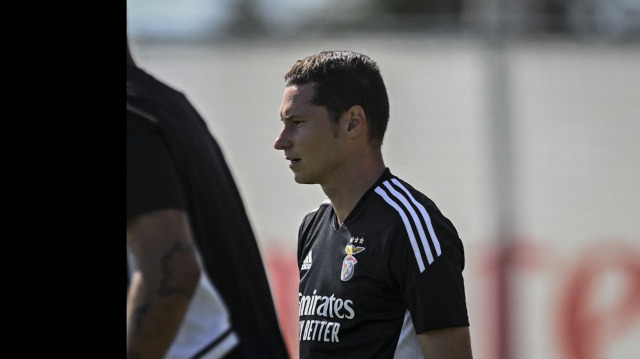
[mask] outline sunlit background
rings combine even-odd
[[[283,74],[295,60],[322,50],[344,49],[362,52],[379,62],[391,101],[391,118],[383,149],[387,167],[432,198],[457,228],[466,247],[465,281],[475,359],[640,359],[640,111],[640,0],[447,1],[387,0],[127,0],[128,31],[135,60],[153,74],[185,92],[207,121],[211,132],[221,145],[239,186],[265,259],[283,329],[293,358],[298,358],[296,233],[303,216],[325,198],[319,186],[296,185],[281,152],[271,146],[280,129],[278,112],[283,94]]]

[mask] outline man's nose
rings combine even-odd
[[[277,150],[283,150],[291,146],[291,142],[287,138],[285,135],[285,129],[283,128],[276,139],[275,140],[273,147]]]

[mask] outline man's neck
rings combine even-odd
[[[323,185],[322,188],[324,192],[331,201],[332,205],[337,216],[338,224],[341,225],[355,207],[365,193],[380,177],[386,168],[383,161],[378,161],[375,165],[367,166],[361,166],[340,177],[340,180],[330,185]]]

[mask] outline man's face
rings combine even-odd
[[[287,86],[284,92],[280,115],[283,126],[281,131],[274,144],[275,149],[284,151],[285,159],[289,161],[289,166],[293,172],[295,181],[299,183],[327,185],[336,180],[344,166],[344,157],[341,153],[344,146],[343,141],[337,126],[330,117],[326,107],[312,104],[310,101],[314,93],[314,84],[309,84]]]

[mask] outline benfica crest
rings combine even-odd
[[[356,248],[353,244],[348,244],[345,248],[346,255],[342,263],[341,278],[342,281],[348,281],[353,275],[357,261],[354,255],[361,252],[366,248],[357,246]]]

